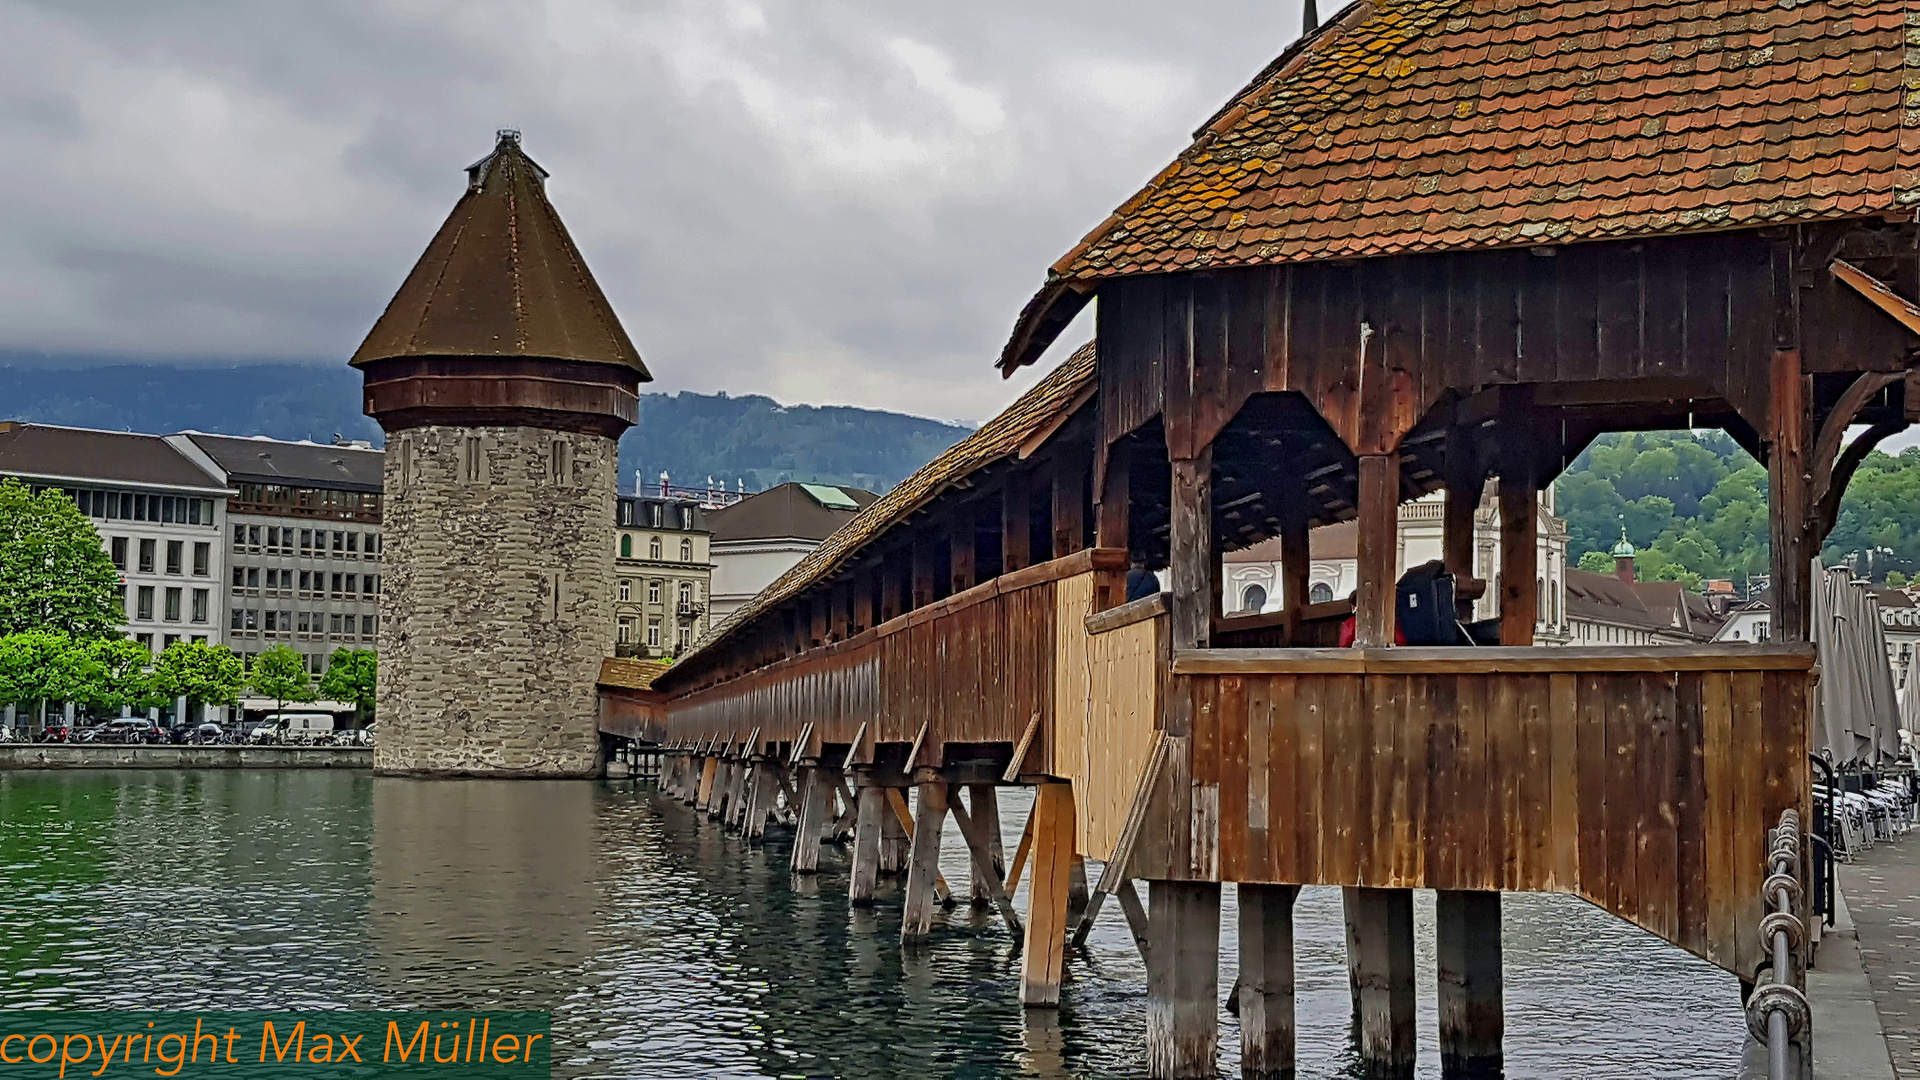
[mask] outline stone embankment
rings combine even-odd
[[[228,745],[52,744],[0,744],[0,770],[47,769],[366,769],[372,766],[372,749],[367,747],[321,747]]]

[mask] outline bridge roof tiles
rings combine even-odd
[[[1363,0],[1280,56],[1202,128],[1186,151],[1053,266],[999,362],[1004,371],[1032,361],[1084,301],[1089,282],[1114,276],[1728,229],[1881,213],[1919,202],[1920,129],[1902,98],[1920,87],[1920,53],[1909,54],[1905,35],[1920,32],[1920,14],[1898,0],[1544,0]]]

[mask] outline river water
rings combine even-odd
[[[1114,906],[1094,932],[1086,955],[1070,955],[1059,1012],[1021,1010],[1015,943],[1001,923],[961,906],[937,924],[931,946],[904,957],[898,945],[899,885],[886,883],[873,910],[848,908],[846,854],[829,847],[817,877],[795,881],[786,869],[788,842],[777,828],[763,846],[750,846],[640,782],[408,781],[345,772],[0,772],[0,1009],[527,1009],[552,1011],[557,1077],[1119,1077],[1139,1074],[1144,1052],[1145,971]],[[1508,1076],[1618,1078],[1734,1076],[1744,1027],[1733,978],[1573,898],[1509,894],[1505,899]],[[1296,913],[1301,1077],[1354,1076],[1338,890],[1305,890]],[[1422,1076],[1438,1076],[1432,977],[1432,895],[1417,894]],[[1030,799],[1010,789],[1001,796],[1008,852],[1014,848]],[[1222,1075],[1237,1076],[1237,1028],[1222,1014]],[[1223,916],[1222,989],[1233,981],[1231,888]],[[963,883],[967,863],[950,826],[943,873]]]

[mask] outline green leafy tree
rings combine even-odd
[[[184,698],[193,703],[220,705],[234,705],[245,682],[244,666],[239,658],[224,646],[190,642],[175,642],[164,649],[154,664],[152,686],[156,694],[164,698]]]
[[[117,593],[120,580],[90,520],[57,488],[35,494],[17,480],[0,480],[0,635],[35,630],[57,631],[74,638],[87,639],[111,635],[126,617]]]
[[[375,703],[377,667],[376,653],[370,650],[340,648],[330,655],[327,668],[319,683],[319,694],[330,700],[354,703],[358,713],[363,716],[371,712]]]
[[[0,636],[0,703],[29,706],[36,713],[43,712],[47,703],[82,699],[93,676],[87,656],[67,634],[46,630],[34,630]]]
[[[286,645],[277,645],[255,656],[248,677],[248,684],[261,695],[276,700],[276,711],[283,710],[286,701],[307,702],[315,699],[315,687],[302,655]]]
[[[1582,570],[1594,573],[1609,574],[1616,572],[1615,562],[1612,556],[1604,552],[1596,551],[1588,551],[1579,556],[1578,567]]]
[[[1894,588],[1905,588],[1909,582],[1908,576],[1898,569],[1888,571],[1885,581],[1888,586]]]
[[[146,647],[126,638],[98,638],[79,646],[85,656],[88,680],[80,696],[92,710],[107,713],[118,713],[121,709],[140,710],[159,704],[163,699],[156,690],[152,666],[155,658]]]

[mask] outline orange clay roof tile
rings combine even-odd
[[[1209,123],[1179,160],[1056,266],[1061,284],[1188,268],[1205,249],[1210,267],[1346,258],[1484,245],[1511,236],[1512,207],[1545,208],[1541,218],[1568,226],[1554,238],[1562,242],[1877,212],[1913,204],[1920,157],[1920,97],[1910,123],[1902,88],[1920,90],[1920,17],[1895,0],[1804,0],[1800,3],[1555,0],[1491,4],[1481,0],[1379,0],[1357,6],[1267,71]],[[1007,369],[1032,360],[1039,340],[1023,326],[1000,363]],[[1727,172],[1725,167],[1786,156],[1795,167]],[[1448,192],[1481,193],[1478,199],[1441,201]],[[1917,36],[1914,56],[1907,53],[1908,22]]]

